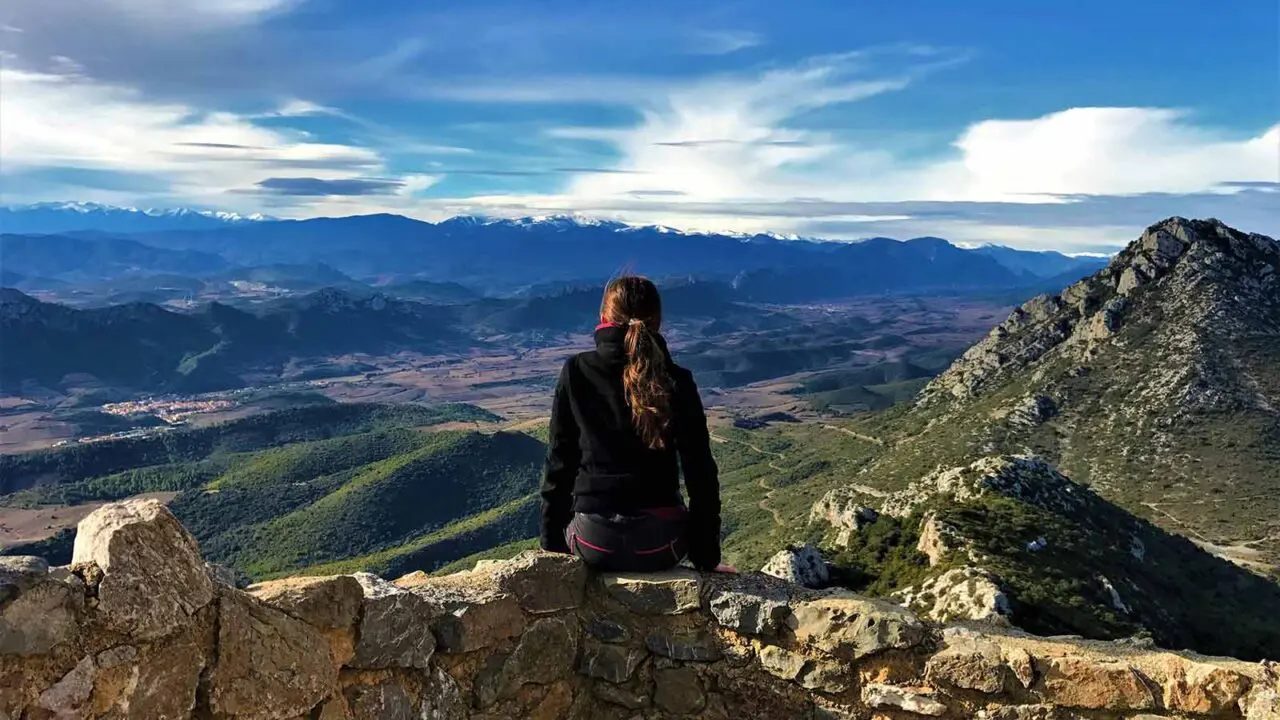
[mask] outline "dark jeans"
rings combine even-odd
[[[687,551],[685,532],[687,521],[683,509],[664,510],[659,514],[649,513],[607,516],[592,514],[576,513],[565,532],[566,541],[571,553],[579,557],[590,567],[607,572],[656,572],[669,569],[680,563]]]

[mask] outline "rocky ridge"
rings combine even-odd
[[[1214,397],[1197,397],[1197,385],[1215,375],[1209,346],[1213,340],[1229,341],[1240,336],[1275,336],[1280,333],[1280,244],[1266,236],[1238,231],[1214,219],[1202,221],[1172,218],[1152,226],[1099,273],[1076,283],[1057,295],[1042,295],[1024,304],[922,391],[920,403],[927,404],[948,397],[961,399],[978,396],[999,380],[1057,354],[1087,364],[1101,345],[1110,341],[1124,326],[1150,319],[1155,312],[1174,321],[1162,328],[1161,349],[1168,361],[1169,375],[1150,378],[1152,400],[1214,402]],[[1182,356],[1193,360],[1184,368],[1177,367]]]
[[[1102,638],[1145,632],[1172,646],[1257,657],[1275,656],[1280,645],[1273,609],[1280,606],[1280,422],[1280,243],[1265,236],[1241,232],[1214,220],[1168,219],[1151,226],[1104,269],[1054,295],[1042,295],[1023,305],[925,388],[912,406],[858,423],[857,432],[880,439],[888,450],[812,508],[811,519],[831,524],[822,548],[838,553],[858,548],[879,511],[897,518],[916,535],[931,567],[929,583],[961,565],[990,575],[1009,598],[1015,624],[1042,632],[1074,632]],[[900,596],[928,616],[938,607],[964,608],[966,602],[933,602],[949,594],[913,582]],[[976,578],[954,575],[941,585],[972,597],[996,598],[989,587],[974,595]],[[992,605],[975,607],[977,615],[988,615]]]
[[[479,563],[474,570],[439,578],[416,573],[392,582],[370,575],[293,578],[256,585],[244,591],[214,581],[199,559],[193,540],[166,509],[153,501],[130,501],[101,508],[83,522],[74,565],[51,569],[37,561],[6,558],[0,570],[0,718],[323,718],[437,719],[741,717],[852,718],[1241,718],[1259,720],[1280,717],[1280,682],[1276,666],[1163,652],[1135,645],[1038,638],[1010,631],[939,627],[898,607],[845,592],[807,590],[763,575],[711,576],[684,571],[644,576],[592,576],[572,557],[530,552],[510,561]]]

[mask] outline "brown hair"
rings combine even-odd
[[[626,400],[631,410],[633,427],[643,443],[651,449],[664,449],[665,443],[664,434],[671,419],[671,380],[667,366],[667,357],[658,335],[661,327],[662,309],[660,296],[653,282],[643,276],[623,275],[609,282],[605,289],[601,310],[601,319],[605,322],[626,327],[625,346],[627,361],[623,376],[623,382]]]

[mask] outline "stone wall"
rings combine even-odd
[[[414,574],[391,583],[371,575],[291,578],[239,590],[221,582],[200,559],[195,542],[163,506],[153,501],[133,501],[101,508],[81,523],[71,567],[49,569],[35,559],[0,558],[0,720],[59,718],[466,719],[641,718],[979,718],[1025,720],[1061,718],[1280,718],[1280,685],[1275,666],[1173,654],[1138,645],[1037,638],[993,628],[936,627],[893,605],[842,592],[806,590],[757,573],[735,576],[675,572],[650,576],[592,576],[571,557],[534,552],[443,578]]]

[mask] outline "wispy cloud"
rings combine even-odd
[[[692,33],[689,45],[689,52],[694,54],[725,55],[761,45],[764,41],[763,36],[755,32],[740,30],[711,30]]]
[[[237,144],[216,142],[179,142],[175,144],[180,147],[190,147],[211,149],[234,150],[251,150],[258,151],[267,149],[261,146],[253,146]]]
[[[391,194],[401,189],[404,184],[399,180],[368,178],[326,179],[306,177],[271,177],[255,183],[256,187],[268,192],[285,195],[300,196],[357,196]]]

